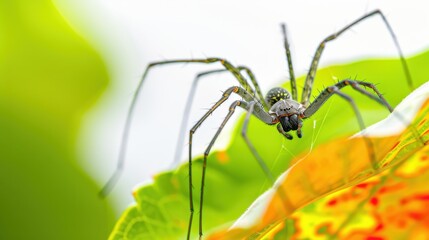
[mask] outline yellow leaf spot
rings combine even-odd
[[[216,157],[218,161],[222,164],[226,164],[228,163],[230,159],[226,151],[219,151],[218,153],[217,151]]]

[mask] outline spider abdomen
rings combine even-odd
[[[290,94],[287,90],[280,87],[275,87],[268,92],[265,98],[266,102],[268,103],[269,107],[271,107],[280,100],[289,99],[291,98]]]

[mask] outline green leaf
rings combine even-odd
[[[242,121],[240,121],[233,134],[230,146],[226,150],[211,153],[208,159],[203,212],[203,233],[207,235],[218,228],[225,229],[245,211],[253,201],[267,189],[269,185],[264,174],[240,136]],[[188,164],[184,164],[175,171],[163,173],[155,177],[155,183],[136,189],[134,193],[136,204],[131,207],[122,215],[109,239],[185,239],[189,218]],[[252,117],[249,127],[249,136],[259,153],[276,176],[285,171],[290,165],[292,160],[295,156],[304,155],[319,145],[338,138],[348,136],[359,131],[358,123],[353,111],[348,102],[334,96],[309,120],[305,121],[303,129],[303,138],[289,141],[279,134],[275,128],[268,126]],[[317,90],[321,90],[337,81],[350,77],[374,83],[392,106],[396,106],[411,91],[408,87],[400,62],[395,59],[380,59],[378,60],[366,60],[344,65],[332,66],[318,71],[313,90],[313,95],[317,95]],[[388,110],[367,97],[355,92],[351,89],[344,89],[344,92],[352,96],[358,106],[367,126],[384,118],[389,114]],[[419,86],[429,78],[425,65],[429,60],[429,51],[417,56],[407,59],[415,86]],[[192,230],[192,237],[198,237],[198,212],[202,162],[201,157],[193,160],[193,171],[194,203],[195,213]],[[303,86],[303,78],[299,78],[297,86]]]
[[[76,149],[77,136],[82,116],[106,88],[108,81],[107,71],[98,53],[80,36],[74,32],[55,7],[49,0],[35,1],[13,0],[15,1],[1,1],[0,6],[0,151],[0,187],[2,194],[0,201],[0,239],[105,239],[113,225],[114,217],[112,208],[97,197],[98,187],[92,179],[84,173],[78,164]]]

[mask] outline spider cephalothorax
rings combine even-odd
[[[286,133],[292,130],[297,131],[297,135],[300,139],[302,136],[301,131],[302,123],[302,119],[305,108],[303,105],[292,99],[290,93],[286,90],[282,88],[277,87],[272,89],[268,92],[266,97],[266,101],[270,107],[269,114],[274,115],[279,123],[280,121],[281,129],[278,125],[278,130],[289,139],[292,139],[292,136]]]

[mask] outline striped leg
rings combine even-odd
[[[318,47],[311,63],[309,71],[306,77],[305,83],[302,94],[301,103],[306,107],[309,105],[312,88],[318,65],[320,59],[326,43],[335,39],[355,25],[374,15],[379,15],[385,24],[393,40],[399,55],[404,72],[409,86],[411,90],[414,88],[410,72],[397,39],[390,25],[385,17],[380,10],[375,10],[354,21],[337,32],[328,36],[320,43]]]

